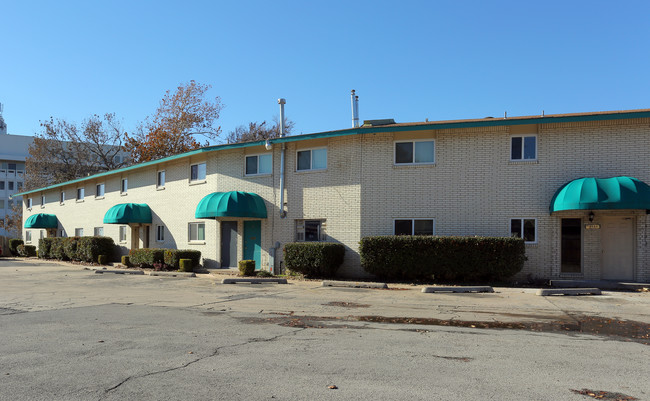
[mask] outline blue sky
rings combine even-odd
[[[224,134],[249,121],[271,120],[279,114],[277,98],[287,98],[286,115],[296,123],[294,134],[343,129],[351,126],[350,89],[357,89],[361,119],[393,118],[398,122],[502,116],[505,110],[511,116],[611,110],[650,108],[650,1],[599,1],[493,2],[477,1],[229,1],[61,1],[4,2],[0,10],[0,101],[5,105],[4,116],[10,134],[31,135],[40,130],[39,122],[52,116],[78,122],[93,114],[115,112],[128,132],[155,110],[164,92],[192,79],[211,86],[210,96],[220,96],[224,106],[220,121]]]

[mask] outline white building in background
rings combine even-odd
[[[2,104],[0,104],[0,220],[4,221],[7,215],[10,214],[14,203],[20,204],[22,198],[9,199],[12,194],[22,191],[24,182],[25,162],[28,153],[29,145],[33,143],[34,136],[11,135],[7,134],[7,126],[2,115]],[[8,234],[4,229],[0,228],[0,236],[7,236]]]

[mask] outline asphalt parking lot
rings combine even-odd
[[[0,259],[0,399],[296,399],[562,399],[573,400],[590,399],[579,391],[600,391],[643,399],[649,399],[648,339],[650,292],[606,292],[596,297],[535,296],[535,289],[495,288],[495,293],[468,294],[422,293],[420,286],[392,286],[388,290],[326,287],[315,281],[291,281],[287,284],[221,284],[221,276],[209,274],[188,278],[96,274],[80,266],[37,261]]]

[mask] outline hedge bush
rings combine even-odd
[[[99,255],[106,255],[106,262],[111,261],[115,252],[115,245],[113,239],[109,237],[51,237],[47,238],[43,238],[39,240],[39,246],[38,257],[45,259],[73,260],[94,263],[98,263],[98,259]]]
[[[92,237],[89,236],[85,237],[80,237],[77,244],[77,255],[78,259],[83,261],[104,264],[106,263],[99,263],[98,258],[101,255],[106,255],[106,262],[113,260],[116,247],[114,241],[111,237]]]
[[[194,262],[192,259],[180,259],[179,264],[179,268],[178,270],[182,272],[193,272]]]
[[[104,265],[108,264],[108,256],[106,255],[100,254],[102,255],[98,255],[97,259],[97,263],[100,265]]]
[[[67,237],[69,238],[64,238],[63,245],[64,252],[67,259],[75,261],[79,261],[81,260],[77,252],[80,237]]]
[[[59,238],[53,238],[52,244],[50,250],[50,258],[61,260],[68,260],[65,250],[64,246],[66,238],[61,237]]]
[[[131,249],[129,252],[129,258],[132,265],[141,267],[146,268],[153,268],[155,263],[164,263],[164,249],[150,248],[145,248],[141,249]]]
[[[287,243],[284,248],[284,258],[287,269],[296,272],[304,274],[306,276],[329,277],[334,276],[344,259],[345,248],[342,244],[321,242],[299,242],[295,243]]]
[[[130,259],[128,255],[125,255],[121,256],[121,264],[127,267],[130,267],[131,265]]]
[[[54,257],[50,256],[52,245],[56,238],[49,237],[47,238],[43,238],[39,239],[38,246],[38,257],[44,259],[49,259]]]
[[[502,237],[448,237],[426,236],[383,236],[379,237],[366,237],[361,240],[359,250],[362,266],[365,271],[381,278],[392,279],[436,279],[456,281],[479,281],[502,280],[509,278],[521,270],[526,259],[524,241],[518,238]]]
[[[24,257],[31,257],[36,256],[36,246],[31,245],[27,245],[21,244],[22,245],[18,245],[17,250],[19,256]]]
[[[255,268],[256,268],[254,260],[242,260],[238,262],[238,268],[241,276],[251,276],[255,275]]]
[[[25,242],[21,239],[15,238],[13,239],[9,239],[9,248],[12,256],[19,256],[18,250],[17,249],[19,245],[23,245],[24,243]]]
[[[201,257],[201,252],[197,250],[190,250],[164,249],[164,263],[170,266],[175,270],[178,270],[180,267],[179,261],[182,259],[188,259],[192,260],[192,268],[199,266]]]

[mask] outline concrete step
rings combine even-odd
[[[555,289],[539,289],[536,294],[540,296],[561,295],[601,295],[601,290],[597,288],[559,288]]]
[[[436,287],[424,287],[422,290],[423,293],[437,293],[441,292],[462,293],[471,293],[486,292],[490,293],[495,292],[491,286],[449,286],[445,287],[441,286]]]

